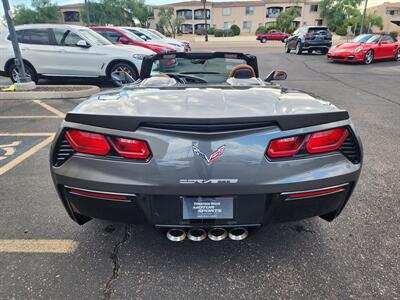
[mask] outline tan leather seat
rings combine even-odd
[[[250,66],[245,64],[242,64],[238,65],[231,70],[229,77],[231,77],[239,79],[249,79],[255,77],[256,77],[254,69]]]

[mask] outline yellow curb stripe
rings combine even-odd
[[[0,119],[51,119],[55,118],[56,119],[62,118],[64,117],[58,116],[0,116]]]
[[[65,116],[65,114],[57,109],[45,103],[40,100],[33,100],[33,102],[41,106],[54,114],[59,117],[64,118]]]
[[[47,138],[43,141],[28,150],[13,160],[6,164],[2,167],[0,167],[0,176],[4,174],[32,155],[34,154],[42,148],[46,146],[51,143],[54,138],[54,134],[53,134]]]
[[[29,132],[25,133],[0,133],[0,137],[5,136],[35,136],[33,137],[40,136],[54,136],[55,133],[51,132],[47,132],[43,133],[39,132],[40,133],[33,132],[29,133]]]
[[[64,254],[73,253],[77,247],[78,243],[72,240],[47,240],[43,239],[33,240],[22,239],[6,240],[2,239],[4,240],[0,240],[0,253],[49,253]]]

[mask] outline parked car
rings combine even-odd
[[[43,77],[106,77],[111,78],[111,74],[116,71],[124,70],[134,79],[138,78],[144,55],[156,54],[152,51],[141,47],[119,47],[114,45],[97,33],[85,27],[69,25],[45,24],[16,26],[17,38],[19,42],[27,74],[32,80],[36,82]],[[0,41],[0,72],[10,77],[14,83],[18,81],[20,77],[19,70],[14,61],[14,52],[7,33],[3,35]]]
[[[286,42],[287,38],[291,35],[288,33],[283,33],[282,31],[273,29],[269,33],[263,34],[257,34],[256,36],[256,40],[258,40],[262,43],[266,43],[269,40],[278,40],[284,42]]]
[[[167,238],[173,241],[189,240],[200,241],[206,238],[216,241],[229,237],[234,240],[244,240],[252,229],[275,222],[291,221],[318,216],[328,221],[334,220],[342,212],[356,185],[362,168],[362,148],[360,140],[347,111],[306,93],[281,89],[270,81],[286,79],[286,72],[272,71],[263,81],[260,77],[256,57],[248,54],[228,52],[198,53],[180,53],[145,56],[142,66],[140,80],[122,89],[93,96],[68,113],[52,144],[50,158],[52,179],[67,212],[76,223],[83,224],[95,217],[130,223],[147,223],[166,232]],[[176,64],[163,64],[172,57],[176,60]]]
[[[146,41],[129,31],[122,28],[117,27],[105,26],[95,26],[90,28],[100,34],[114,44],[118,44],[131,45],[146,48],[160,54],[164,53],[175,52],[174,48],[168,45],[151,42]]]
[[[291,50],[295,50],[296,54],[300,55],[304,51],[308,51],[308,53],[312,53],[314,51],[320,51],[320,53],[324,55],[327,54],[329,49],[332,45],[332,34],[326,26],[303,26],[295,31],[292,35],[288,37],[285,46],[285,50],[288,54]]]
[[[356,37],[350,42],[336,45],[330,49],[327,56],[328,60],[334,61],[355,62],[363,62],[366,64],[371,64],[374,60],[385,59],[393,59],[400,62],[400,43],[396,39],[389,35],[383,34],[364,34]]]
[[[148,29],[136,27],[122,27],[125,29],[133,33],[146,41],[150,41],[171,46],[175,48],[176,52],[190,52],[191,50],[189,42],[181,41],[172,38],[168,38],[163,35],[157,31],[152,29]]]

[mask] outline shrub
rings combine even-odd
[[[256,34],[263,34],[267,33],[267,28],[264,26],[259,26],[256,31]]]
[[[227,37],[231,37],[235,36],[235,34],[233,30],[231,29],[227,29],[225,30],[224,31],[224,36]],[[240,29],[239,30],[240,32]]]
[[[172,37],[172,34],[171,33],[167,31],[168,32],[166,32],[163,34],[167,37]]]
[[[224,35],[224,30],[218,29],[216,29],[214,35],[216,37],[223,37]]]
[[[235,36],[240,35],[240,30],[239,26],[238,26],[234,24],[233,24],[230,29],[234,34]]]
[[[347,28],[342,26],[341,27],[337,27],[335,32],[336,32],[337,35],[342,36],[346,36],[347,34]]]
[[[290,34],[294,32],[296,29],[297,31],[297,27],[295,26],[291,26],[285,31]]]
[[[214,27],[210,27],[208,30],[208,34],[210,35],[214,35],[216,30],[216,28]]]
[[[176,35],[181,36],[184,34],[182,32],[177,32],[179,33]]]
[[[389,35],[396,39],[397,39],[397,37],[399,33],[400,32],[394,31],[393,31],[389,33]]]
[[[271,24],[267,26],[266,27],[266,33],[268,33],[272,30],[275,29],[279,29],[277,25],[275,24]]]

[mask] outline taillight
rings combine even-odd
[[[338,150],[349,136],[349,131],[345,128],[336,128],[328,130],[322,131],[306,135],[302,135],[278,139],[271,141],[267,150],[267,156],[270,158],[292,157],[300,152],[303,154],[313,154],[334,151]]]
[[[143,141],[124,138],[112,138],[112,142],[115,147],[115,148],[120,155],[126,158],[139,159],[147,159],[150,155],[150,151],[148,147],[146,142]]]
[[[333,129],[319,132],[313,133],[306,144],[306,148],[307,152],[312,153],[319,153],[333,151],[338,150],[342,145],[344,141],[345,141],[349,134],[348,130],[345,128],[337,128]]]
[[[74,149],[77,152],[96,155],[107,155],[110,150],[110,146],[105,136],[100,134],[92,133],[83,131],[75,130],[68,130],[65,135],[66,138],[69,143]]]
[[[302,145],[304,140],[304,136],[293,136],[295,137],[291,137],[283,138],[271,141],[267,151],[268,156],[272,158],[286,157],[290,157],[293,156],[298,153]]]
[[[305,39],[312,39],[313,37],[313,35],[309,33],[307,33],[304,35]]]

